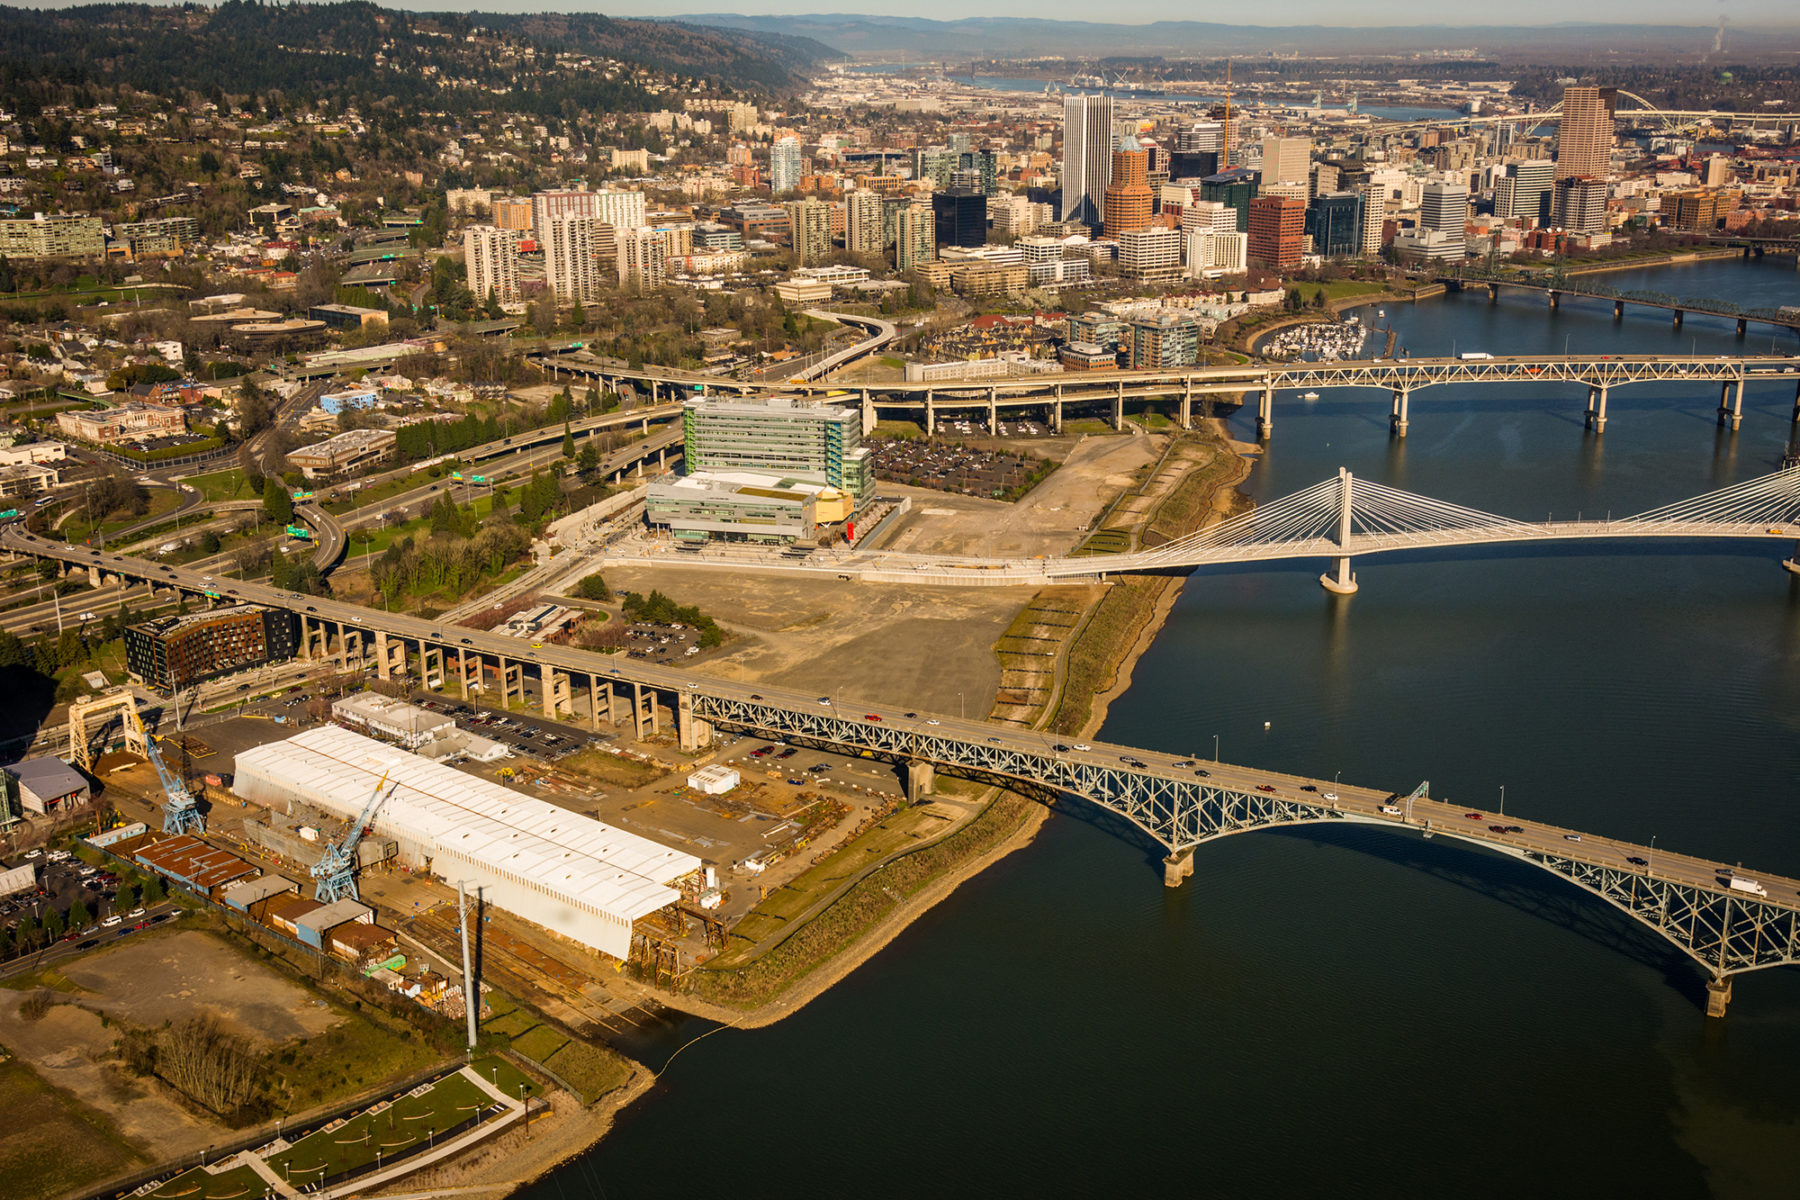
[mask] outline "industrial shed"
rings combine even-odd
[[[701,869],[699,858],[341,728],[324,727],[238,754],[234,790],[245,799],[283,812],[300,803],[355,821],[385,776],[391,791],[373,822],[373,833],[396,841],[402,861],[451,881],[468,880],[484,900],[579,943],[621,959],[628,957],[633,922],[680,900],[677,882]]]

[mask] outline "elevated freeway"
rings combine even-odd
[[[1471,354],[1463,356],[1272,363],[1148,370],[1060,372],[1011,379],[872,384],[847,387],[817,382],[756,383],[659,369],[633,371],[597,362],[561,357],[556,368],[612,387],[630,381],[656,396],[698,392],[730,396],[805,396],[860,407],[865,432],[873,430],[880,414],[915,419],[931,434],[944,414],[975,414],[994,432],[1003,412],[1025,410],[1043,415],[1047,427],[1060,432],[1066,409],[1102,410],[1116,428],[1123,428],[1127,403],[1171,405],[1182,428],[1192,427],[1197,401],[1256,402],[1259,437],[1272,435],[1277,394],[1321,387],[1352,387],[1386,391],[1391,398],[1390,419],[1395,436],[1406,436],[1412,392],[1450,384],[1575,384],[1587,388],[1589,429],[1604,432],[1611,389],[1645,381],[1721,387],[1720,419],[1735,429],[1741,423],[1745,387],[1785,382],[1794,388],[1794,420],[1800,420],[1800,359],[1792,356],[1608,355],[1523,356]]]
[[[577,699],[583,691],[588,724],[630,723],[641,737],[672,721],[683,750],[701,751],[719,726],[895,762],[913,799],[929,794],[937,771],[1000,784],[1054,803],[1077,797],[1113,814],[1163,849],[1164,884],[1177,886],[1195,870],[1195,849],[1225,836],[1281,826],[1348,822],[1472,844],[1544,870],[1614,907],[1684,951],[1708,976],[1708,1014],[1724,1016],[1737,974],[1800,962],[1800,880],[1735,868],[1598,834],[1489,814],[1431,800],[1423,785],[1405,796],[1386,788],[1308,779],[1265,770],[1106,743],[1065,742],[1039,731],[889,707],[746,682],[734,682],[552,644],[531,646],[510,637],[239,582],[227,586],[229,599],[267,604],[297,613],[303,658],[335,661],[341,670],[372,667],[382,679],[404,671],[461,691],[497,689],[501,703],[527,700],[526,678],[536,678],[538,703],[547,717],[580,720]],[[195,573],[39,539],[14,523],[0,530],[0,547],[61,562],[70,569],[112,573],[160,590],[204,598],[215,587]]]

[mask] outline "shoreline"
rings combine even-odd
[[[766,1028],[798,1012],[880,953],[925,913],[953,895],[957,889],[1003,859],[1030,845],[1054,811],[1050,806],[1033,803],[1019,824],[990,849],[954,866],[899,903],[845,949],[796,982],[789,991],[751,1010],[738,1010],[687,995],[662,1002],[673,1011],[714,1022],[714,1027],[679,1047],[664,1066],[694,1041],[725,1028],[750,1029]],[[1155,580],[1156,596],[1123,652],[1115,658],[1107,685],[1091,697],[1089,714],[1077,737],[1090,738],[1105,724],[1111,705],[1130,688],[1135,668],[1163,630],[1189,576],[1181,575]],[[562,1165],[601,1144],[623,1110],[652,1091],[662,1073],[634,1060],[634,1079],[568,1121],[577,1122],[584,1115],[599,1114],[579,1141],[550,1160],[531,1162],[524,1176],[483,1186],[473,1179],[465,1183],[506,1196],[515,1195]],[[1260,448],[1232,439],[1222,417],[1207,422],[1220,444],[1220,452],[1233,458],[1239,465],[1217,484],[1194,526],[1200,528],[1229,514],[1243,499],[1242,487],[1253,465],[1248,455]],[[1058,651],[1065,656],[1077,641],[1073,638]],[[1153,509],[1142,521],[1148,527],[1157,510]],[[477,1161],[464,1168],[465,1173],[483,1165]],[[1048,708],[1039,717],[1047,720],[1054,712]]]

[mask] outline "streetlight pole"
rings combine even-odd
[[[1500,815],[1504,817],[1506,814],[1506,786],[1504,783],[1500,785]]]
[[[1215,733],[1213,737],[1215,745],[1215,750],[1214,759],[1216,765],[1219,761],[1219,735]]]
[[[1654,857],[1655,835],[1651,836],[1647,868],[1647,872],[1653,874],[1654,872]]]

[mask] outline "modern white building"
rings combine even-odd
[[[796,190],[799,185],[802,161],[800,141],[795,137],[787,136],[774,141],[770,154],[770,188],[773,195],[777,196]]]
[[[395,841],[401,862],[451,881],[465,880],[488,902],[585,947],[622,959],[629,955],[634,922],[682,899],[679,884],[697,877],[703,864],[697,857],[344,729],[323,727],[237,754],[233,790],[245,799],[286,813],[304,804],[346,820],[356,820],[379,787],[388,793],[372,822],[374,835]]]
[[[711,764],[699,768],[689,774],[687,778],[688,786],[707,795],[720,795],[728,792],[740,784],[740,773],[735,769],[717,764]]]

